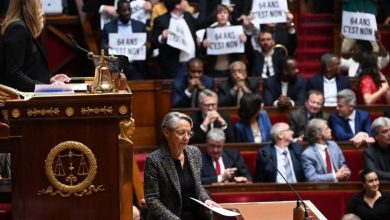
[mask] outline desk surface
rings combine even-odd
[[[296,201],[280,201],[276,202],[265,202],[243,203],[224,203],[220,204],[222,207],[231,209],[233,208],[239,210],[242,216],[246,220],[291,220],[293,216],[293,210],[296,206]],[[325,220],[327,219],[315,206],[311,201],[305,200],[306,205],[316,217],[320,220]],[[286,210],[288,211],[281,211]]]

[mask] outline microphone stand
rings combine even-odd
[[[299,202],[301,202],[303,204],[304,208],[304,218],[301,220],[312,220],[312,218],[308,216],[307,208],[303,200],[299,195],[294,189],[292,186],[287,180],[284,176],[275,165],[271,159],[268,153],[263,150],[261,152],[271,164],[274,169],[278,172],[283,179],[288,185],[291,190],[295,195],[298,198],[297,203],[297,207],[295,208],[299,208],[300,206]]]

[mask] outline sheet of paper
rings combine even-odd
[[[197,202],[207,208],[221,215],[226,216],[232,217],[233,216],[239,216],[240,214],[241,213],[234,212],[223,208],[215,207],[210,207],[208,206],[204,203],[199,200],[198,200],[194,198],[191,197],[189,198]]]

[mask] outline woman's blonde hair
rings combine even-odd
[[[40,35],[44,25],[44,16],[42,8],[38,5],[42,2],[39,0],[10,0],[7,13],[1,25],[1,32],[3,36],[5,31],[14,21],[24,20],[28,28],[31,32],[33,37],[36,38]]]

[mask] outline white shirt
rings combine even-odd
[[[119,19],[118,22],[118,34],[124,35],[128,35],[132,34],[132,30],[131,21],[130,21],[126,24],[122,23]]]
[[[277,167],[279,171],[283,174],[283,176],[287,178],[286,175],[286,171],[285,167],[286,161],[285,157],[286,157],[283,153],[285,150],[287,153],[287,157],[290,164],[291,169],[293,178],[292,184],[297,182],[294,170],[293,165],[290,154],[288,148],[283,149],[275,145],[277,161]],[[277,171],[276,182],[277,183],[286,183],[286,182],[281,175]]]
[[[321,157],[323,160],[325,166],[325,170],[327,169],[326,158],[326,154],[325,149],[328,148],[327,145],[324,145],[316,143],[315,145],[317,148],[321,156]],[[335,173],[334,166],[333,168],[332,158],[330,157],[331,164],[332,168],[332,174],[335,182],[337,182],[336,176]],[[328,151],[328,152],[330,156],[329,149]]]
[[[268,53],[269,54],[264,54],[264,63],[263,67],[262,74],[261,73],[263,79],[267,78],[271,76],[275,75],[275,73],[272,60],[272,56],[274,52],[274,50],[273,50]],[[267,66],[268,68],[269,75],[265,74],[267,73]]]
[[[336,78],[334,77],[331,79],[327,79],[326,77],[322,77],[324,78],[324,86],[323,84],[324,92],[324,97],[325,101],[324,106],[336,106],[337,104],[337,89]]]
[[[354,109],[353,111],[349,117],[348,116],[349,121],[348,122],[353,134],[356,134],[355,127],[355,122],[356,112]]]

